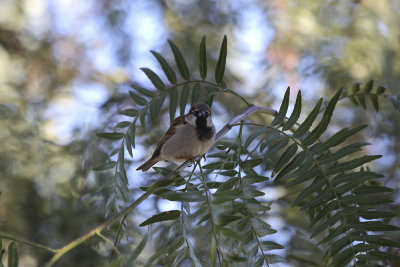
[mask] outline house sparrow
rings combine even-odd
[[[210,149],[214,142],[216,132],[215,127],[212,121],[210,107],[204,103],[200,102],[193,105],[188,114],[177,117],[171,124],[171,125],[157,146],[151,158],[135,170],[146,171],[159,161],[174,161],[179,163],[183,163],[187,160],[193,159],[198,156],[202,156]]]

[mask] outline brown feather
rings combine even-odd
[[[137,170],[147,171],[149,169],[160,160],[156,160],[158,159],[156,158],[160,156],[161,149],[164,143],[175,133],[175,129],[178,125],[182,125],[187,124],[187,122],[185,116],[185,114],[174,119],[169,128],[166,132],[163,137],[157,144],[157,146],[151,158],[143,164],[136,169]]]

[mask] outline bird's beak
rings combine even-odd
[[[207,112],[205,111],[200,111],[197,113],[197,117],[201,117],[199,118],[203,117],[207,117]]]

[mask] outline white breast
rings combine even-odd
[[[161,150],[160,157],[161,155],[161,160],[169,160],[179,162],[183,162],[187,160],[204,154],[210,149],[214,142],[214,138],[206,141],[200,141],[197,137],[197,135],[195,127],[189,124],[178,126],[174,135],[170,139],[166,141]]]

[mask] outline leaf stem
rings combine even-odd
[[[24,239],[17,238],[6,233],[0,232],[0,237],[3,238],[10,240],[11,240],[28,245],[34,247],[47,250],[48,251],[54,253],[56,253],[58,250],[44,245],[33,242],[26,240],[22,240]]]
[[[206,199],[207,205],[209,209],[210,219],[211,229],[213,233],[213,237],[216,243],[216,250],[219,263],[221,267],[223,266],[222,263],[221,258],[222,256],[220,251],[217,237],[214,226],[214,221],[210,202],[208,188],[205,182],[204,178],[204,174],[202,168],[200,164],[200,161],[198,161],[198,165],[200,170],[201,175],[200,179],[203,184],[206,194]]]
[[[239,177],[239,183],[242,193],[243,191],[243,187],[242,182],[240,162],[241,162],[240,158],[242,145],[242,136],[244,121],[241,121],[240,126],[238,140],[239,144],[238,153],[238,159],[239,165],[238,163],[239,169],[238,175]],[[256,239],[258,246],[263,256],[264,260],[267,265],[267,267],[269,267],[269,264],[266,255],[265,255],[260,242],[257,235],[256,234],[253,224],[252,224],[248,209],[247,208],[246,200],[244,198],[243,200],[244,205],[246,208],[246,214],[249,220],[252,231],[253,234]]]

